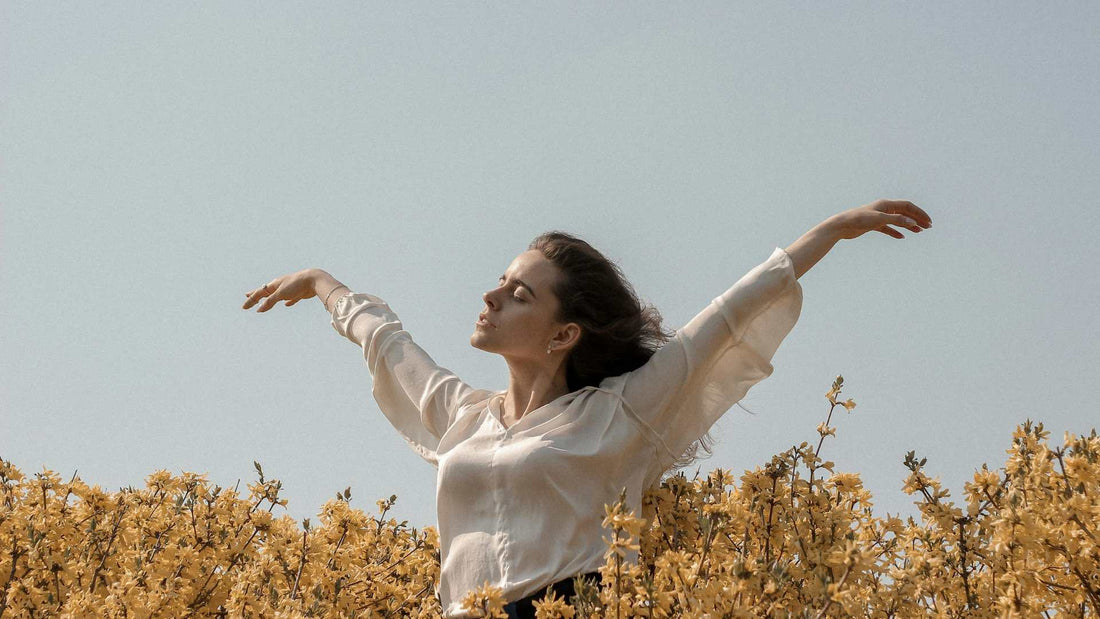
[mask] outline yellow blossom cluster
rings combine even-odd
[[[281,481],[266,479],[258,462],[259,483],[249,484],[249,497],[241,498],[234,489],[209,488],[204,475],[185,473],[177,478],[162,470],[146,477],[146,490],[124,489],[110,495],[97,486],[89,487],[76,476],[66,484],[50,470],[29,479],[9,463],[0,459],[0,617],[81,616],[130,617],[254,617],[355,616],[440,618],[439,603],[430,604],[439,574],[438,532],[430,526],[421,531],[385,517],[397,496],[377,502],[381,515],[376,518],[350,507],[350,487],[323,505],[319,513],[320,527],[311,527],[308,517],[299,525],[290,516],[274,517],[271,509],[288,503],[278,498]]]
[[[623,508],[625,492],[602,515],[607,549],[598,586],[578,578],[575,595],[566,600],[552,594],[534,604],[539,619],[599,619],[627,617],[975,617],[1100,616],[1100,436],[1065,434],[1062,447],[1050,447],[1042,423],[1017,426],[1004,468],[993,472],[984,465],[964,487],[964,504],[957,507],[939,481],[924,474],[926,460],[907,453],[904,491],[916,497],[921,519],[873,516],[871,498],[857,474],[839,472],[819,457],[824,439],[836,433],[829,423],[836,406],[851,412],[856,402],[837,400],[844,379],[838,376],[827,396],[831,406],[816,448],[804,441],[736,479],[723,468],[690,480],[678,471],[642,496],[650,522]],[[244,500],[232,490],[208,489],[203,477],[188,473],[176,479],[163,470],[147,477],[147,490],[108,494],[74,479],[65,485],[48,470],[31,481],[0,458],[0,616],[279,617],[441,617],[441,607],[433,592],[439,573],[438,537],[432,526],[420,531],[384,517],[397,497],[378,502],[379,518],[350,508],[350,488],[322,506],[319,528],[272,516],[281,483],[261,477]],[[506,618],[501,591],[485,582],[461,600],[473,616]]]

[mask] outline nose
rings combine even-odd
[[[490,292],[484,292],[483,295],[483,299],[487,306],[491,309],[495,309],[495,305],[490,296]]]

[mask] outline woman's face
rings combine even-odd
[[[503,355],[507,358],[545,360],[552,357],[545,352],[549,344],[560,354],[561,347],[571,345],[581,329],[575,323],[562,324],[553,320],[560,304],[553,291],[553,286],[561,275],[560,270],[538,250],[528,250],[518,255],[500,278],[496,287],[483,294],[486,306],[469,341],[475,348]]]

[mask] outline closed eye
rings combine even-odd
[[[524,298],[523,300],[518,294],[513,296],[513,298],[519,302],[525,302]],[[502,285],[504,282],[504,278],[502,277],[498,279],[498,283]]]

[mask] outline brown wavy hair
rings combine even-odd
[[[573,391],[589,386],[598,386],[605,378],[630,372],[644,365],[656,351],[674,336],[676,332],[662,327],[662,316],[656,307],[642,302],[617,265],[585,241],[567,232],[553,230],[539,235],[528,245],[528,250],[537,250],[562,271],[553,291],[560,302],[557,320],[561,322],[576,322],[582,330],[579,340],[566,359],[566,373],[568,388]],[[700,458],[711,456],[714,439],[708,431],[673,462],[665,474],[688,466]],[[707,456],[697,455],[700,447]]]

